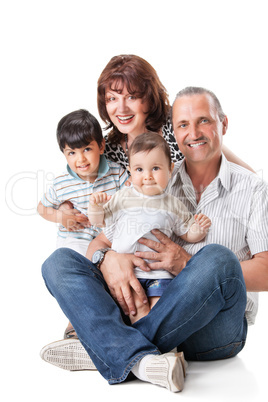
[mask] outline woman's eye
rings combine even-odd
[[[115,97],[109,96],[111,97],[106,98],[106,103],[109,102],[111,102],[115,100]]]

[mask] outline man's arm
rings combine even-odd
[[[257,292],[262,291],[268,291],[268,250],[254,255],[250,260],[245,261],[241,262],[241,265],[246,285],[247,291]]]
[[[133,297],[133,293],[134,291],[143,303],[147,303],[148,301],[145,293],[134,273],[134,267],[139,267],[146,271],[150,271],[146,264],[142,259],[137,257],[132,254],[119,254],[112,250],[107,252],[106,252],[100,267],[100,271],[101,271],[113,298],[117,301],[127,316],[129,314],[136,315],[136,308]],[[102,248],[111,247],[111,242],[105,237],[104,233],[100,233],[90,244],[87,251],[86,257],[91,260],[93,253]]]

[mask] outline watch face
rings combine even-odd
[[[101,259],[103,255],[103,252],[99,250],[98,250],[93,254],[92,258],[92,262],[95,264],[97,264]]]

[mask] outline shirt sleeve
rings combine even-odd
[[[268,185],[264,182],[260,182],[256,187],[252,198],[251,207],[247,229],[246,239],[250,249],[252,255],[265,251],[268,251]]]
[[[46,207],[51,207],[55,209],[57,209],[60,205],[61,203],[57,196],[54,186],[50,186],[47,192],[45,193],[41,199],[41,203]]]
[[[103,228],[103,232],[104,234],[111,243],[113,239],[116,226],[115,215],[115,207],[117,202],[118,194],[119,193],[115,193],[112,197],[104,206],[104,215],[105,227]]]
[[[195,221],[193,215],[181,201],[175,198],[177,203],[176,208],[176,218],[174,221],[173,232],[178,236],[184,235],[184,234],[188,232],[190,228]]]

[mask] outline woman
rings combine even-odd
[[[169,116],[170,106],[167,92],[154,69],[147,61],[136,55],[120,55],[112,58],[102,72],[98,80],[97,97],[99,115],[106,124],[106,130],[111,130],[105,137],[106,144],[105,155],[108,159],[121,164],[125,169],[128,165],[128,150],[131,144],[136,137],[146,131],[152,131],[162,135],[169,145],[173,162],[183,159],[182,153],[180,152],[173,133],[172,126]],[[53,348],[53,343],[42,349],[41,354],[44,359],[60,367],[76,370],[88,368],[92,368],[92,364],[86,352],[81,352],[82,346],[77,344],[77,359],[69,359],[75,363],[69,366],[56,357]],[[251,170],[251,168],[224,147],[224,154],[228,160],[241,165]],[[73,327],[69,324],[64,335],[65,339],[76,337]]]

